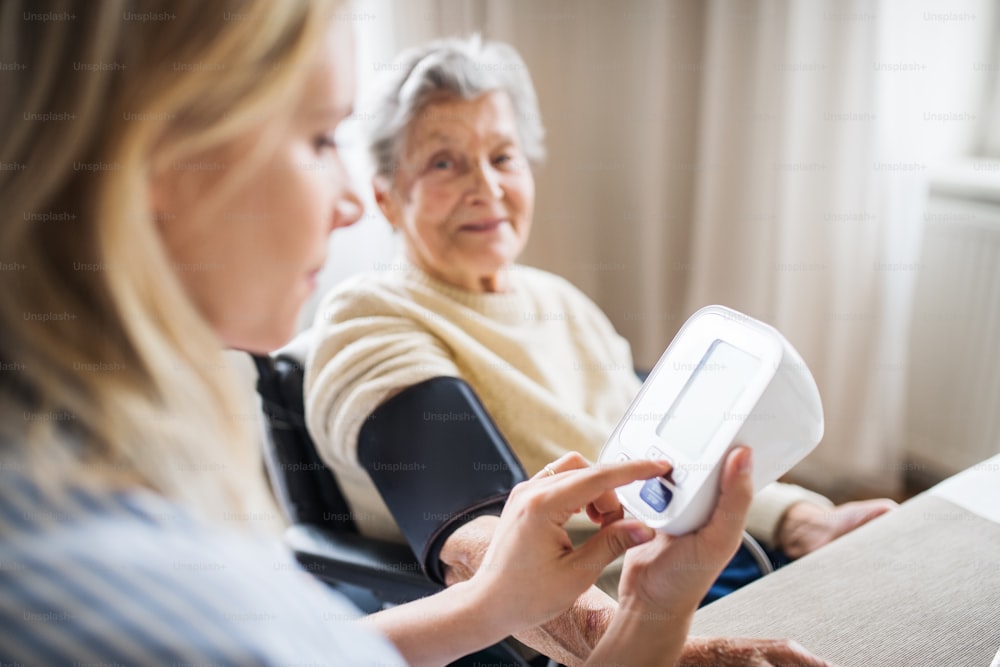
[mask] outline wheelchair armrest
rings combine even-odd
[[[346,582],[369,590],[383,602],[402,603],[440,591],[442,587],[427,579],[409,546],[375,539],[352,533],[339,532],[315,524],[294,524],[285,531],[285,542],[291,548],[300,564],[313,575],[323,580],[333,582]]]

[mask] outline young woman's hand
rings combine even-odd
[[[593,468],[580,454],[569,453],[529,480],[516,486],[509,497],[478,570],[466,581],[461,581],[436,594],[368,616],[364,621],[391,640],[410,665],[442,665],[507,636],[537,626],[564,611],[595,582],[602,570],[629,547],[653,539],[654,531],[636,520],[625,520],[613,489],[631,482],[663,475],[671,468],[669,462],[639,461]],[[573,514],[586,507],[589,516],[603,527],[582,546],[575,549],[563,526]]]
[[[531,479],[515,487],[506,504],[490,546],[479,569],[469,582],[478,589],[494,591],[492,602],[497,617],[509,623],[509,632],[537,625],[569,607],[598,577],[604,568],[629,548],[653,539],[656,532],[637,520],[625,520],[613,489],[628,483],[665,474],[671,465],[662,461],[635,461],[611,465],[592,466],[580,455],[574,452],[562,457]],[[571,516],[583,508],[602,528],[581,546],[575,548],[563,526]]]

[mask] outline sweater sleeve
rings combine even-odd
[[[444,343],[420,324],[420,315],[415,305],[389,290],[367,287],[353,280],[336,289],[324,299],[313,326],[314,339],[307,358],[304,390],[307,427],[323,458],[329,462],[342,462],[357,467],[357,439],[362,423],[383,402],[402,389],[434,377],[460,375],[452,357]]]
[[[808,502],[825,507],[832,507],[833,503],[825,497],[796,485],[775,482],[766,486],[756,494],[750,508],[746,527],[747,531],[769,548],[778,548],[777,532],[785,512],[793,505],[799,502]]]

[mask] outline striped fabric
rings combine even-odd
[[[98,496],[70,489],[56,498],[44,495],[22,475],[0,473],[0,665],[67,665],[73,667],[143,665],[199,666],[234,665],[338,665],[399,665],[404,661],[387,640],[356,624],[357,611],[307,574],[279,544],[254,539],[199,522],[180,507],[150,493],[134,492]]]

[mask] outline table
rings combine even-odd
[[[1000,455],[956,475],[901,505],[899,509],[879,518],[819,550],[702,609],[695,615],[691,635],[789,638],[842,667],[917,665],[924,666],[989,667],[1000,659]]]

